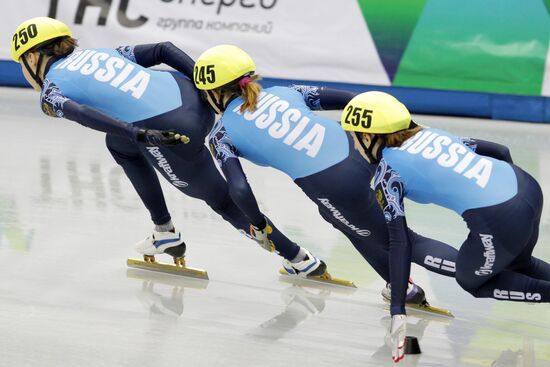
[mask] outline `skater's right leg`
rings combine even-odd
[[[120,165],[144,204],[149,211],[154,225],[162,225],[170,221],[171,218],[166,205],[164,197],[156,172],[146,159],[142,154],[137,144],[123,138],[114,136],[108,134],[106,137],[106,145],[115,161]]]
[[[147,158],[164,177],[183,193],[191,197],[203,200],[217,213],[245,236],[250,237],[249,232],[250,222],[230,197],[226,182],[218,171],[208,150],[204,147],[197,152],[190,160],[181,158],[174,148],[158,147],[147,147],[144,152]],[[277,252],[287,260],[292,261],[299,255],[300,247],[289,239],[269,220],[272,230],[270,237],[274,244]],[[185,185],[177,184],[185,181]]]
[[[508,269],[528,276],[540,280],[550,281],[550,264],[542,260],[532,256],[533,249],[538,239],[539,230],[540,214],[533,224],[533,233],[525,249],[514,261]]]
[[[531,302],[550,302],[550,282],[536,279],[513,271],[506,270],[512,262],[516,256],[505,243],[508,236],[504,233],[500,233],[489,228],[481,229],[477,228],[471,232],[459,251],[456,266],[456,279],[461,287],[477,298],[492,298],[500,300]]]
[[[539,229],[543,203],[543,196],[539,185],[531,176],[523,178],[529,180],[531,189],[529,193],[531,197],[529,201],[533,208],[534,212],[533,219],[528,221],[531,225],[531,235],[524,250],[520,254],[513,262],[508,269],[528,276],[532,278],[548,281],[550,281],[550,264],[532,256],[532,253],[539,237]]]
[[[144,158],[137,145],[126,139],[110,135],[106,135],[106,141],[107,147],[115,160],[123,169],[144,204],[149,211],[155,227],[152,234],[136,244],[135,248],[138,253],[149,256],[164,253],[174,256],[172,253],[179,255],[175,257],[183,257],[185,250],[185,244],[180,232],[172,224],[170,215],[166,206],[164,196],[156,172],[146,159]]]
[[[537,279],[513,270],[518,264],[518,258],[530,255],[537,234],[532,224],[537,224],[540,213],[540,208],[524,198],[529,187],[529,183],[520,173],[518,177],[518,195],[503,203],[488,207],[467,210],[463,216],[470,230],[468,237],[462,246],[457,257],[456,277],[457,281],[463,288],[476,297],[486,297],[501,300],[532,302],[550,302],[550,281]],[[543,201],[540,195],[537,200]]]

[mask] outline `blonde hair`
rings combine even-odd
[[[383,140],[384,145],[387,147],[401,147],[402,143],[410,138],[422,130],[423,130],[423,126],[415,126],[415,127],[403,130],[388,134],[381,134],[379,135]]]
[[[222,99],[229,98],[235,95],[238,95],[242,97],[244,101],[240,108],[240,112],[243,113],[246,111],[254,112],[262,89],[261,85],[257,82],[262,78],[258,75],[254,75],[249,77],[251,80],[243,87],[239,86],[239,81],[243,78],[240,78],[232,82],[225,86],[220,87],[214,90],[218,94],[220,95]]]
[[[251,81],[244,86],[244,88],[241,88],[242,92],[242,98],[244,99],[244,103],[241,105],[240,112],[243,113],[247,110],[250,112],[254,112],[256,110],[256,106],[259,98],[259,94],[261,93],[262,89],[261,85],[257,82],[262,78],[258,75],[254,75],[250,77]]]

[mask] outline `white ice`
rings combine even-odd
[[[278,277],[279,259],[245,238],[201,202],[187,197],[163,181],[168,206],[188,245],[188,265],[208,270],[211,280],[206,282],[126,268],[126,257],[136,256],[132,246],[152,229],[148,215],[131,186],[104,146],[104,135],[67,120],[49,118],[41,113],[37,93],[30,90],[0,87],[0,367],[117,366],[313,366],[394,366],[383,340],[389,317],[379,293],[384,284],[341,234],[320,218],[315,207],[286,176],[273,170],[243,163],[261,207],[289,237],[326,260],[333,275],[355,281],[359,288],[353,292],[330,286],[309,287],[291,285]],[[410,312],[408,334],[418,336],[423,353],[418,356],[407,356],[403,366],[550,366],[550,306],[474,299],[452,280],[413,266],[413,278],[424,287],[432,304],[451,309],[457,318],[446,319]],[[550,126],[544,125],[434,116],[414,116],[418,122],[466,136],[489,139],[509,146],[516,162],[539,180],[545,193],[550,193]],[[461,219],[447,210],[407,203],[409,225],[423,234],[460,246],[467,231]],[[550,262],[550,207],[545,206],[535,255]]]

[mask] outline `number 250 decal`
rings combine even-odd
[[[195,66],[194,71],[194,76],[196,85],[200,83],[204,84],[209,83],[214,83],[216,79],[215,71],[214,69],[214,65],[208,65],[204,66]]]
[[[372,116],[372,110],[363,109],[359,107],[348,106],[346,110],[347,112],[344,122],[353,126],[357,126],[362,125],[360,126],[366,129],[371,126]]]
[[[37,35],[37,27],[35,23],[29,25],[25,28],[20,29],[18,33],[14,34],[13,38],[14,46],[15,50],[17,51],[22,46],[20,45],[24,45],[30,40],[28,39],[35,38]]]

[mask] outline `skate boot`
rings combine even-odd
[[[413,282],[412,279],[409,279],[407,290],[406,301],[406,307],[428,312],[435,314],[442,315],[450,317],[455,317],[450,310],[444,309],[431,306],[428,302],[426,298],[424,290],[418,285]],[[389,303],[391,302],[391,284],[387,283],[385,288],[382,289],[381,294],[384,300]]]
[[[152,258],[152,262],[154,262],[154,255],[166,253],[174,257],[174,259],[178,258],[183,258],[186,250],[186,246],[182,238],[180,231],[174,229],[174,231],[160,232],[154,230],[152,234],[136,244],[135,248],[137,252],[143,254],[145,259]]]
[[[356,287],[353,282],[345,280],[334,278],[326,271],[327,267],[325,262],[315,257],[307,250],[302,248],[305,254],[304,259],[297,262],[292,262],[286,259],[282,260],[283,267],[279,272],[280,274],[319,282],[340,285],[351,287]]]
[[[209,279],[205,270],[186,267],[185,259],[186,245],[182,238],[180,230],[174,229],[173,231],[163,232],[153,231],[152,235],[137,243],[135,247],[137,252],[143,254],[143,260],[131,259],[127,261],[128,266],[142,269],[151,270],[205,279]],[[155,255],[164,253],[173,257],[174,265],[167,264],[155,261]]]
[[[425,293],[423,289],[412,281],[412,279],[409,279],[407,290],[406,301],[407,306],[410,304],[419,305],[427,301],[426,300]],[[385,288],[382,289],[381,293],[385,301],[390,302],[391,300],[391,286],[388,282]]]

